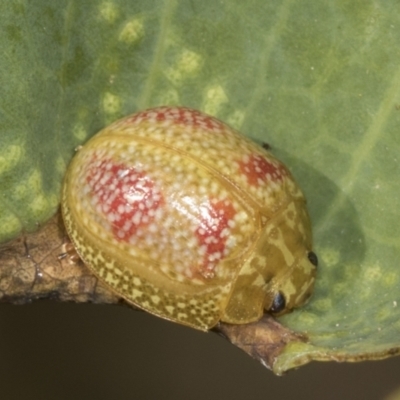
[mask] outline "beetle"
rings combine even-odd
[[[318,260],[312,249],[311,225],[304,196],[286,166],[270,153],[218,119],[196,110],[184,107],[158,107],[138,112],[113,123],[94,136],[77,152],[68,168],[63,186],[62,213],[67,231],[78,254],[97,277],[127,301],[157,316],[202,330],[208,330],[221,321],[233,324],[243,324],[259,320],[265,311],[279,315],[303,304],[312,293]]]

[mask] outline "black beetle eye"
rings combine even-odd
[[[278,313],[284,310],[284,309],[286,305],[286,301],[284,295],[281,293],[283,292],[277,292],[274,297],[272,305],[269,311],[273,313]]]
[[[311,263],[316,267],[318,266],[318,258],[316,254],[314,252],[310,251],[308,254],[308,258]]]
[[[263,142],[265,143],[262,143],[262,147],[266,150],[268,151],[271,150],[271,146],[267,143]]]

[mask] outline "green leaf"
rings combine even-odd
[[[308,335],[309,343],[288,345],[275,364],[275,371],[280,372],[313,359],[351,360],[383,356],[400,349],[400,274],[398,270],[400,194],[400,49],[400,18],[397,1],[343,1],[317,2],[310,0],[271,2],[259,0],[216,2],[212,0],[153,0],[87,1],[14,0],[0,3],[1,51],[0,66],[0,239],[4,241],[43,223],[57,210],[63,175],[75,148],[111,121],[140,109],[163,104],[191,106],[217,116],[252,137],[269,143],[275,152],[290,167],[306,194],[314,226],[315,246],[321,263],[315,294],[307,306],[280,320],[291,328]]]

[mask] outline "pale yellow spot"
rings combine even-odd
[[[107,273],[105,277],[105,281],[111,285],[117,285],[119,282],[119,278],[114,277],[114,274],[110,273],[112,272],[107,271]]]
[[[369,281],[375,282],[381,279],[382,275],[382,269],[379,265],[375,265],[365,269],[364,275],[366,280]]]
[[[207,88],[204,94],[204,104],[203,108],[206,113],[212,115],[216,115],[220,109],[222,105],[228,101],[228,99],[223,88],[219,85],[215,85]]]
[[[42,188],[42,176],[39,170],[35,169],[31,169],[30,173],[24,180],[20,180],[18,185],[15,186],[14,193],[16,198],[23,199],[27,199],[31,200],[41,192]]]
[[[323,248],[319,251],[318,255],[321,259],[324,265],[328,267],[333,267],[331,266],[337,265],[340,259],[340,253],[336,249],[330,248]]]
[[[135,42],[143,36],[144,32],[143,26],[143,22],[140,18],[135,18],[126,23],[122,29],[119,35],[119,40],[124,42],[128,44],[134,43]]]
[[[47,209],[48,205],[48,197],[41,193],[32,198],[27,207],[31,210],[31,214],[35,215],[39,215],[41,214]]]
[[[301,318],[302,324],[311,326],[312,325],[316,322],[318,318],[315,314],[302,310],[301,313]]]
[[[177,303],[177,307],[180,308],[184,309],[186,306],[186,304],[184,303]]]
[[[14,215],[7,211],[5,212],[0,213],[1,235],[1,236],[6,238],[11,237],[22,229],[21,223],[20,222],[18,218]]]
[[[198,53],[185,49],[184,49],[181,54],[178,61],[177,66],[177,67],[182,73],[191,74],[195,72],[199,69],[201,64],[202,58]]]
[[[183,79],[182,72],[178,69],[173,67],[171,68],[167,68],[164,72],[168,80],[172,82],[175,86],[178,86],[182,84]]]
[[[158,304],[161,300],[161,298],[160,297],[155,295],[156,296],[152,296],[151,299],[153,303]]]
[[[141,280],[139,278],[135,277],[134,276],[133,281],[134,285],[139,286],[141,285]]]
[[[138,297],[142,296],[143,293],[140,291],[136,289],[132,289],[131,294],[131,298],[134,299]]]
[[[174,307],[172,306],[166,306],[165,309],[166,309],[168,313],[173,314],[174,312]]]
[[[382,280],[385,285],[390,286],[397,285],[398,281],[398,274],[395,272],[385,272]]]
[[[82,142],[86,139],[87,135],[86,129],[82,125],[78,123],[72,129],[72,133],[76,139]]]
[[[323,299],[322,299],[314,301],[313,304],[314,308],[318,309],[319,311],[328,312],[332,307],[332,303],[331,299],[327,298]]]
[[[75,124],[72,131],[73,135],[78,141],[82,142],[86,139],[88,134],[82,124],[78,123],[79,124]]]
[[[0,175],[8,171],[17,165],[21,160],[24,156],[25,152],[23,146],[13,145],[9,145],[2,148],[0,159]]]
[[[99,12],[102,19],[109,23],[113,23],[116,19],[118,16],[118,9],[112,2],[106,1],[100,4],[99,8]]]
[[[121,108],[121,101],[120,97],[109,92],[106,92],[103,97],[102,106],[103,104],[103,109],[106,114],[115,114],[119,112]]]
[[[234,128],[239,130],[241,127],[245,116],[243,111],[237,110],[236,110],[227,118],[226,122],[231,126]]]
[[[116,271],[120,272],[120,270],[119,269],[115,267],[115,261],[113,260],[109,261],[104,263],[105,267],[109,269],[111,271],[118,272]],[[94,254],[96,254],[98,251],[98,249],[94,250],[92,246],[87,246],[88,251]]]
[[[54,208],[58,207],[58,206],[60,202],[60,198],[59,194],[61,191],[61,185],[58,186],[59,189],[54,192],[52,193],[54,194],[45,194],[46,204],[47,204],[47,208],[46,212],[49,208],[49,207]]]
[[[371,297],[371,292],[374,293],[374,283],[377,283],[372,281],[371,282],[371,277],[376,274],[374,273],[376,272],[370,271],[367,273],[371,275],[367,278],[367,281],[363,283],[364,284],[359,287],[357,294],[357,296],[360,302],[361,301],[367,300]]]
[[[177,58],[174,66],[165,70],[165,75],[170,81],[176,85],[181,85],[185,79],[189,77],[194,76],[201,66],[202,62],[202,57],[198,53],[185,49],[184,49]]]

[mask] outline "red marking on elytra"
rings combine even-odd
[[[222,235],[224,229],[229,228],[229,223],[233,218],[236,212],[234,206],[227,200],[220,201],[211,201],[205,204],[200,207],[201,217],[200,225],[195,233],[200,245],[205,246],[206,250],[204,255],[201,273],[205,278],[211,278],[214,276],[214,272],[216,265],[223,257],[227,239],[230,234]]]
[[[157,190],[153,181],[145,172],[136,169],[122,164],[114,164],[111,159],[101,160],[100,165],[94,159],[89,167],[86,180],[91,190],[92,199],[95,207],[99,207],[106,219],[110,222],[114,236],[119,240],[124,241],[129,241],[130,237],[136,234],[137,230],[150,224],[154,219],[154,213],[163,203],[163,198],[161,193]]]
[[[169,120],[176,124],[195,127],[199,127],[204,129],[211,130],[217,129],[221,130],[225,129],[225,125],[220,121],[208,115],[206,115],[196,110],[184,107],[158,107],[158,108],[146,110],[134,115],[130,118],[127,118],[123,123],[129,124],[133,124],[137,121],[141,121],[145,120],[149,121],[156,120],[153,122],[161,122]]]
[[[275,164],[269,161],[264,157],[260,155],[256,154],[251,154],[243,160],[239,161],[240,170],[247,178],[248,183],[253,186],[260,186],[260,184],[269,180],[276,182],[278,181],[282,181],[285,176],[287,176],[287,172],[285,168],[281,165],[276,166]]]

